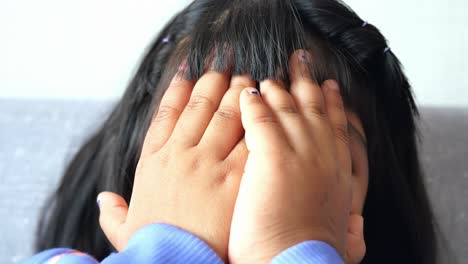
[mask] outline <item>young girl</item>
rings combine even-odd
[[[437,263],[436,226],[424,185],[418,157],[415,118],[418,114],[408,82],[396,57],[377,28],[361,19],[341,2],[332,0],[235,0],[231,1],[209,0],[196,0],[173,18],[158,36],[148,52],[122,99],[100,129],[84,145],[69,165],[60,185],[45,209],[38,233],[37,249],[42,250],[58,246],[74,248],[102,259],[114,250],[99,227],[99,210],[95,205],[95,198],[101,191],[113,191],[130,203],[136,170],[146,133],[163,95],[180,63],[186,60],[186,71],[188,79],[199,80],[214,57],[214,69],[220,72],[228,70],[234,75],[247,74],[261,91],[260,82],[267,79],[280,81],[286,87],[291,87],[289,55],[300,49],[307,50],[311,56],[307,71],[315,82],[321,85],[328,79],[337,80],[343,97],[349,122],[356,125],[349,127],[351,137],[350,146],[352,159],[353,185],[352,212],[364,216],[364,235],[368,252],[361,263]],[[159,190],[164,190],[166,183],[162,182]],[[194,131],[186,130],[186,136]]]
[[[348,123],[337,83],[328,79],[321,88],[307,76],[307,53],[298,50],[291,58],[291,96],[280,82],[269,80],[260,83],[263,99],[259,98],[259,91],[253,87],[256,83],[245,75],[230,76],[229,71],[220,73],[209,69],[195,85],[177,75],[169,86],[147,133],[135,176],[130,208],[121,196],[107,192],[98,195],[100,209],[100,224],[108,239],[120,253],[109,256],[102,263],[221,263],[226,260],[232,263],[290,263],[343,264],[340,254],[350,264],[358,263],[364,257],[365,247],[362,231],[362,220],[351,203],[352,188],[351,155],[348,143],[358,135],[348,133],[348,125],[354,128],[356,120]],[[90,256],[68,249],[52,249],[36,255],[26,263],[77,263],[96,262]]]

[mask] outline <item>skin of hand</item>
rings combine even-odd
[[[161,102],[158,110],[147,133],[135,176],[134,188],[129,207],[121,196],[108,192],[101,193],[98,197],[101,212],[100,223],[105,234],[117,250],[122,251],[130,238],[136,231],[145,225],[153,223],[164,223],[171,224],[197,235],[216,251],[224,260],[237,261],[236,255],[242,252],[243,239],[234,233],[229,241],[229,232],[238,232],[240,221],[231,229],[231,220],[246,160],[249,153],[244,138],[244,129],[241,122],[239,99],[244,88],[255,86],[255,82],[247,76],[231,76],[227,73],[208,72],[196,83],[185,80],[179,76],[174,77]],[[349,264],[359,263],[365,255],[365,246],[362,227],[362,217],[352,213],[349,218],[345,217],[343,221],[348,221],[345,261]],[[253,208],[245,207],[241,203],[250,201],[259,203],[256,208],[266,205],[274,206],[273,202],[265,203],[257,193],[244,191],[244,198],[238,198],[237,216],[241,218]],[[260,230],[268,231],[258,223],[262,219],[245,215],[251,223],[246,226],[252,228],[259,224]],[[270,81],[262,83],[264,90],[281,87]],[[282,247],[275,243],[270,243],[272,247],[268,252],[275,252]],[[320,236],[307,238],[317,240],[323,240],[325,232],[320,231]],[[295,85],[305,86],[301,89],[311,89],[310,84],[301,82]],[[272,134],[266,130],[262,130],[264,141],[268,141],[267,136]],[[314,196],[317,188],[308,188],[307,194]],[[293,152],[278,151],[295,159],[297,155],[289,155]],[[274,240],[278,229],[271,229],[271,236]],[[273,158],[261,165],[268,169]],[[258,184],[262,179],[243,181]],[[270,96],[271,100],[283,100],[278,96]],[[321,221],[313,220],[307,224],[315,224]],[[280,180],[268,184],[282,184]],[[245,243],[251,243],[253,239],[246,239]],[[278,143],[272,140],[266,145]],[[317,227],[310,226],[314,230],[321,230]],[[278,145],[276,149],[281,149],[283,145]],[[294,215],[288,215],[289,219],[293,219]],[[302,211],[296,217],[302,217]],[[278,208],[278,212],[286,208]],[[312,171],[317,170],[309,166]],[[253,186],[246,189],[259,187]]]
[[[346,252],[344,260],[346,264],[357,264],[361,263],[366,253],[366,246],[364,238],[364,228],[363,217],[358,214],[350,214],[348,222],[348,229],[346,239]]]
[[[334,81],[325,81],[322,88],[308,77],[307,63],[310,59],[310,53],[303,51],[295,51],[290,62],[290,75],[291,85],[289,94],[282,82],[267,80],[260,84],[261,95],[255,88],[247,88],[241,93],[240,100],[241,117],[245,132],[246,144],[249,152],[233,214],[229,244],[229,263],[267,263],[275,256],[290,247],[306,240],[318,240],[326,242],[335,248],[344,259],[357,256],[347,253],[346,244],[352,201],[352,162],[349,145],[348,122],[338,84]]]
[[[229,72],[221,73],[209,70],[195,83],[179,76],[174,77],[163,97],[157,113],[153,119],[146,136],[142,152],[136,171],[133,190],[129,207],[120,195],[107,192],[99,194],[98,199],[100,206],[100,224],[106,236],[118,251],[122,251],[133,234],[144,225],[155,223],[167,223],[188,231],[205,241],[222,259],[227,260],[229,232],[233,210],[247,154],[247,148],[242,144],[244,132],[240,118],[239,99],[240,93],[245,87],[254,86],[255,82],[244,76],[230,76]]]

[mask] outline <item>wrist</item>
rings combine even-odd
[[[155,223],[146,226],[137,231],[132,237],[124,250],[125,254],[115,254],[128,259],[124,263],[152,263],[156,260],[160,263],[173,263],[182,256],[189,263],[215,263],[219,264],[224,262],[216,252],[204,241],[195,235],[191,233],[172,225],[159,223]]]
[[[292,249],[296,248],[300,245],[307,244],[308,246],[312,245],[314,246],[321,245],[320,249],[326,248],[340,259],[344,257],[344,254],[342,254],[332,241],[333,241],[332,236],[327,232],[320,232],[316,231],[312,232],[302,231],[295,234],[283,235],[261,242],[249,245],[242,249],[234,256],[230,252],[229,259],[229,263],[270,263],[279,256]],[[331,263],[337,263],[336,261]]]

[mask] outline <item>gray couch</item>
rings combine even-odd
[[[35,226],[39,210],[50,191],[57,183],[65,164],[77,149],[85,136],[95,129],[96,125],[107,115],[113,103],[105,102],[89,102],[39,101],[0,99],[0,239],[0,263],[17,263],[32,254],[32,244]],[[421,129],[423,135],[422,158],[427,174],[427,182],[434,206],[444,231],[458,259],[463,260],[468,259],[468,200],[465,195],[468,187],[468,109],[424,108]]]

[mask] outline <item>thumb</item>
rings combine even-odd
[[[110,192],[103,192],[98,195],[97,200],[100,210],[100,215],[99,219],[100,225],[104,233],[108,239],[117,250],[120,251],[126,246],[120,244],[120,234],[121,226],[125,223],[128,211],[128,206],[126,202],[120,195]]]
[[[263,101],[258,90],[250,87],[242,90],[240,97],[240,104],[241,118],[244,129],[247,149],[251,152],[263,152],[278,151],[288,146],[285,140],[286,137],[284,132],[277,120],[276,120],[272,111]]]
[[[360,263],[363,259],[365,255],[366,251],[366,247],[364,238],[363,227],[363,220],[364,220],[362,216],[357,214],[351,214],[349,218],[347,238],[346,245],[346,263],[351,264],[356,264]]]

